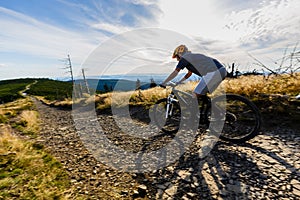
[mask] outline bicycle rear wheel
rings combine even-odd
[[[234,94],[226,94],[215,98],[213,101],[213,106],[219,107],[221,108],[225,108],[225,119],[223,129],[220,138],[226,141],[229,141],[237,143],[241,143],[249,140],[253,138],[257,135],[261,125],[261,116],[259,111],[255,104],[248,99],[242,96]]]
[[[156,103],[151,109],[152,114],[155,125],[164,132],[167,133],[175,133],[179,130],[180,126],[181,118],[181,111],[180,106],[178,102],[173,102],[169,105],[171,105],[171,114],[166,117],[167,99],[165,98],[157,101]]]

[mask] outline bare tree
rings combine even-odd
[[[81,92],[82,90],[80,85],[76,85],[75,82],[75,80],[73,74],[73,69],[71,59],[69,54],[68,53],[67,58],[60,60],[66,65],[63,69],[67,70],[66,73],[70,73],[70,77],[72,82],[73,88],[73,95],[80,97],[81,97],[82,92]]]
[[[297,52],[298,44],[297,42],[296,44],[292,50],[288,55],[287,53],[288,47],[285,49],[283,57],[281,58],[281,62],[278,68],[277,69],[278,73],[288,73],[292,75],[297,71],[300,69],[299,62],[300,64],[300,53],[299,49]],[[277,64],[276,62],[275,64]]]
[[[249,53],[248,54],[249,56],[254,59],[257,63],[253,63],[259,65],[260,66],[265,69],[266,69],[272,73],[270,74],[274,74],[277,75],[277,72],[276,72],[265,65],[260,61],[253,56]]]

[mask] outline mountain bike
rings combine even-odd
[[[193,98],[192,94],[182,91],[176,89],[176,84],[171,82],[166,86],[171,89],[171,91],[167,98],[160,99],[155,103],[151,109],[153,113],[153,118],[154,122],[159,129],[166,133],[176,133],[185,123],[187,116],[199,116],[199,120],[194,120],[199,123],[199,127],[203,126],[207,128],[216,118],[212,115],[212,109],[219,109],[220,113],[219,122],[224,124],[221,130],[220,139],[236,143],[239,143],[247,141],[253,138],[258,134],[261,124],[261,114],[255,104],[247,98],[243,96],[235,94],[224,94],[211,98],[207,95],[198,100],[198,105],[197,109],[189,105],[189,99]],[[192,113],[189,115],[183,115],[187,112]],[[192,118],[197,119],[197,117]]]

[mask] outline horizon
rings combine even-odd
[[[169,74],[109,74],[111,75],[105,74],[107,75],[97,76],[87,76],[86,79],[89,80],[94,80],[92,79],[99,80],[105,80],[109,79],[114,80],[114,79],[121,80],[130,80],[135,81],[138,79],[140,80],[149,79],[149,80],[153,78],[154,80],[157,79],[162,80],[162,78],[166,78]],[[46,79],[62,81],[70,81],[73,79],[69,76],[67,77],[21,77],[5,79],[1,79],[0,81],[5,81],[23,79]],[[242,75],[255,72],[258,73],[254,75],[268,75],[272,74],[271,72],[263,71],[239,71],[241,76]],[[188,80],[187,78],[188,81],[193,80],[195,80],[201,78],[197,75],[193,74],[192,75]],[[176,78],[174,79],[179,79],[186,74],[184,73],[186,72],[180,72]],[[78,76],[74,77],[74,80],[81,80],[85,79],[81,76]],[[300,70],[300,69],[296,71],[294,72],[299,74]],[[280,74],[290,74],[286,72],[282,73],[277,73]]]

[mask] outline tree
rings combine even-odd
[[[141,88],[141,81],[138,79],[137,78],[136,85],[136,90],[140,90]]]
[[[150,80],[150,88],[156,87],[157,85],[152,77]]]
[[[106,82],[103,87],[104,89],[105,94],[106,93],[111,91],[111,89]]]

